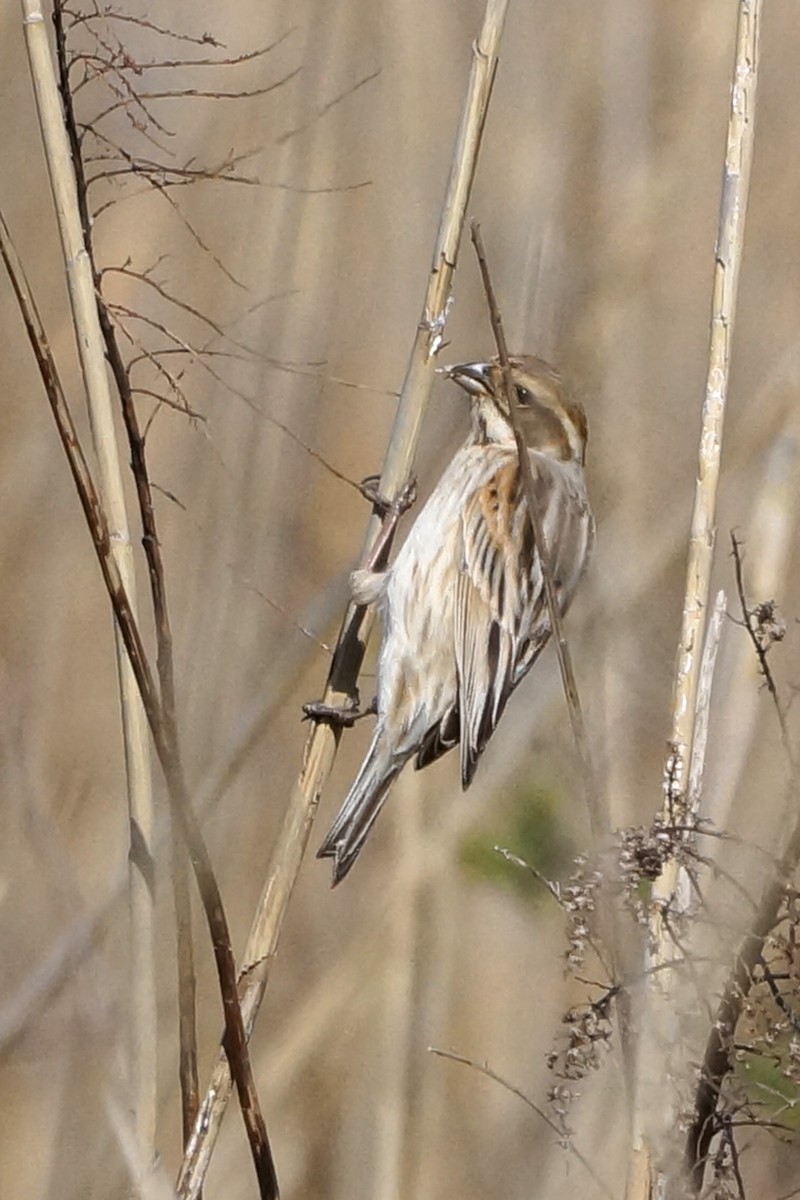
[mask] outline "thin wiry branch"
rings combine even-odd
[[[242,401],[261,418],[282,432],[334,477],[364,495],[362,486],[332,465],[323,455],[314,449],[286,424],[258,406],[252,398],[229,382],[206,361],[206,351],[191,345],[174,334],[161,322],[119,304],[108,304],[108,308],[127,336],[133,340],[120,317],[139,320],[161,333],[176,344],[174,350],[188,355],[217,382]],[[178,395],[186,400],[174,377],[162,369]],[[192,313],[216,329],[216,325],[196,310],[190,309]],[[191,412],[187,404],[174,405],[180,410]],[[155,355],[147,353],[147,358],[153,360]],[[227,336],[220,327],[219,336]],[[168,352],[163,350],[153,353],[162,354]]]
[[[101,7],[96,0],[89,0],[90,11],[83,10],[77,11],[65,4],[61,4],[61,10],[69,20],[70,29],[82,25],[91,25],[94,21],[129,23],[183,43],[187,43],[224,49],[225,45],[206,32],[198,36],[160,26],[145,18],[124,13],[109,4],[105,4]]]
[[[495,1072],[486,1063],[482,1064],[462,1055],[433,1047],[428,1047],[428,1052],[437,1056],[469,1067],[496,1083],[521,1100],[543,1121],[548,1125],[558,1138],[560,1144],[581,1164],[604,1195],[610,1198],[614,1197],[612,1190],[598,1175],[590,1162],[577,1148],[571,1138],[565,1138],[564,1132],[555,1121],[520,1089]]]
[[[565,887],[548,879],[536,868],[520,857],[506,849],[497,846],[493,848],[507,861],[527,871],[542,884],[567,916],[574,916],[576,908],[573,898],[570,894],[570,884]],[[609,978],[613,978],[614,973],[601,944],[593,936],[590,930],[581,936],[591,949]]]
[[[146,121],[151,124],[160,132],[169,137],[175,137],[175,131],[167,129],[145,105],[143,96],[139,94],[131,81],[119,72],[113,61],[121,51],[116,51],[101,39],[98,40],[100,47],[107,56],[106,60],[98,55],[94,61],[105,65],[104,73],[97,69],[85,75],[84,80],[75,85],[69,81],[70,90],[74,99],[82,87],[99,79],[108,91],[116,98],[117,106],[131,107],[140,110]],[[73,63],[72,59],[67,66],[68,73]],[[91,131],[92,126],[86,126],[84,132]]]
[[[118,274],[145,284],[170,304],[193,317],[216,333],[220,338],[227,339],[227,334],[221,325],[190,303],[171,292],[162,284],[152,277],[152,272],[158,266],[158,262],[154,266],[143,272],[137,271],[127,264],[120,267],[107,267],[100,274],[101,279],[109,274]],[[242,348],[240,343],[233,342]]]
[[[169,194],[167,187],[152,178],[150,182],[153,189],[164,198],[198,247],[203,251],[225,276],[236,286],[246,291],[246,285],[233,274],[202,237],[194,225],[184,213],[178,204]]]
[[[82,62],[88,62],[108,70],[120,71],[127,70],[141,76],[144,72],[159,70],[172,70],[197,67],[223,67],[238,66],[264,57],[284,42],[296,31],[297,27],[292,26],[267,45],[254,50],[231,56],[219,56],[212,58],[185,58],[150,60],[136,60],[120,43],[116,52],[120,57],[120,61],[109,61],[100,56],[86,53],[74,53],[70,55],[69,68]],[[73,93],[78,89],[73,84]],[[98,38],[101,45],[105,44]]]
[[[233,336],[230,329],[226,328],[203,312],[169,291],[152,276],[165,256],[159,256],[156,262],[142,272],[135,271],[127,261],[122,267],[108,267],[103,274],[113,272],[129,276],[146,284],[158,292],[161,297],[172,305],[195,318],[215,335],[204,346],[196,348],[178,338],[163,326],[155,325],[171,342],[176,343],[175,349],[190,355],[199,361],[208,356],[221,356],[223,352],[208,349],[217,338],[243,352],[241,361],[257,361],[293,373],[307,373],[295,364],[282,363],[263,354],[259,349]],[[233,321],[234,325],[258,308],[258,304],[249,306]],[[150,320],[141,314],[134,314],[131,309],[128,315],[137,315],[144,320]],[[319,377],[319,372],[311,372],[315,377]],[[159,353],[168,353],[162,349]],[[226,357],[234,357],[229,353]]]
[[[146,113],[148,120],[152,121],[160,131],[166,132],[154,116],[146,101],[158,100],[195,98],[216,100],[253,98],[267,95],[283,86],[300,73],[302,67],[296,67],[271,84],[263,87],[237,91],[205,90],[194,88],[187,88],[158,91],[141,91],[127,98],[123,96],[108,105],[93,117],[93,126],[120,109],[126,109],[133,102]]]
[[[116,326],[131,345],[141,350],[141,354],[135,358],[135,365],[147,362],[151,364],[161,378],[165,380],[171,390],[177,398],[169,405],[179,411],[184,412],[191,417],[195,416],[187,398],[180,385],[183,371],[176,377],[162,364],[160,360],[165,351],[151,351],[137,338],[130,331],[122,320],[116,317]],[[132,371],[133,362],[128,366]],[[180,353],[186,353],[181,349]]]
[[[136,131],[146,136],[151,133],[150,126],[165,137],[172,138],[176,137],[176,131],[167,127],[146,102],[154,97],[142,91],[137,91],[127,79],[122,79],[119,86],[115,86],[110,78],[104,80],[107,88],[116,99],[105,108],[94,114],[89,128],[94,131],[106,116],[120,109],[124,109],[125,115]]]
[[[382,69],[378,68],[362,78],[344,90],[329,101],[315,110],[310,119],[300,126],[287,131],[278,137],[276,144],[280,145],[294,137],[305,132],[334,108],[380,75]]]
[[[192,185],[203,182],[222,182],[250,186],[262,186],[258,178],[233,173],[230,165],[227,161],[218,168],[196,169],[176,167],[164,164],[150,163],[138,158],[135,167],[103,167],[86,180],[88,188],[103,180],[116,179],[133,176],[146,179],[149,183],[155,178],[163,187],[176,187]],[[110,203],[118,203],[124,199],[129,199],[146,194],[147,188],[138,190],[130,190],[122,197],[118,197]],[[99,157],[93,161],[107,163],[113,161],[107,157]],[[106,204],[96,211],[95,216],[99,215]]]
[[[742,622],[752,643],[760,672],[772,700],[780,728],[783,746],[792,775],[798,774],[798,764],[788,726],[787,711],[780,697],[768,658],[769,651],[774,643],[781,640],[785,634],[785,628],[776,615],[773,601],[763,602],[751,609],[748,604],[744,583],[741,544],[731,530],[730,536],[734,561],[737,592],[741,606]]]
[[[694,1104],[694,1114],[688,1133],[686,1147],[686,1167],[696,1193],[700,1192],[711,1142],[717,1131],[717,1110],[724,1081],[732,1069],[735,1031],[745,1003],[754,985],[756,968],[763,960],[766,940],[778,922],[789,884],[800,862],[800,818],[795,823],[787,847],[776,863],[774,874],[764,891],[751,926],[740,947],[715,1014],[707,1042]],[[789,809],[796,813],[800,790],[800,777],[788,748],[786,753],[789,764]],[[739,590],[744,612],[748,613],[743,586]]]
[[[502,319],[490,277],[488,265],[478,223],[472,220],[471,234],[479,264],[491,322],[497,346],[516,443],[521,475],[543,579],[548,615],[559,664],[564,692],[575,742],[581,764],[586,802],[595,843],[599,845],[608,832],[609,823],[598,785],[569,648],[564,631],[552,570],[552,548],[547,543],[537,502],[532,467],[519,420],[519,408],[516,389],[513,383]]]
[[[202,414],[181,403],[176,401],[164,393],[142,387],[131,387],[132,396],[145,396],[154,400],[159,406],[163,404],[177,412],[189,417],[192,421],[206,423],[206,417]]]

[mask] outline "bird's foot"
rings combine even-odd
[[[352,728],[359,720],[377,713],[377,696],[365,710],[359,708],[360,698],[356,695],[348,698],[342,705],[329,705],[322,701],[309,702],[303,705],[304,720],[312,720],[318,723],[326,723],[339,728]]]
[[[393,517],[396,521],[415,503],[417,492],[416,481],[412,480],[406,484],[396,499],[392,500],[382,494],[379,489],[380,477],[376,475],[368,476],[357,485],[358,489],[365,498],[370,501],[378,514],[383,517]]]

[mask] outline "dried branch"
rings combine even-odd
[[[296,31],[297,27],[292,26],[272,42],[255,50],[246,52],[233,56],[219,56],[212,58],[188,58],[147,60],[143,61],[135,59],[120,45],[117,51],[121,61],[109,62],[101,57],[83,53],[74,53],[70,55],[69,64],[70,68],[83,62],[88,62],[99,67],[117,72],[127,70],[139,75],[147,71],[164,69],[171,70],[208,66],[215,67],[224,67],[237,66],[264,57],[281,44]],[[73,85],[73,94],[78,90],[78,86]],[[66,6],[62,5],[62,11],[67,12]]]
[[[285,132],[277,138],[276,144],[281,145],[292,138],[304,132],[312,126],[340,103],[354,94],[364,86],[378,77],[382,71],[380,67],[360,79],[354,84],[349,86],[329,101],[317,108],[310,119],[301,125]]]
[[[87,0],[87,6],[92,10],[87,12],[85,8],[77,12],[65,4],[61,5],[63,13],[68,16],[71,29],[80,25],[90,25],[95,21],[128,23],[180,42],[223,49],[224,45],[207,32],[198,36],[160,26],[144,17],[127,14],[105,3],[102,8],[96,0]]]
[[[701,1191],[710,1144],[718,1129],[717,1111],[723,1083],[733,1066],[734,1036],[740,1015],[754,983],[754,973],[757,967],[764,967],[765,941],[777,924],[789,885],[800,863],[800,818],[795,823],[787,848],[777,863],[773,875],[764,892],[751,925],[739,949],[712,1024],[706,1047],[694,1104],[694,1116],[686,1140],[686,1168],[696,1195]],[[789,775],[788,811],[796,813],[800,802],[800,773],[789,734],[784,706],[780,698],[768,659],[763,637],[754,623],[756,611],[749,607],[744,586],[740,545],[731,533],[737,588],[744,626],[753,645],[757,662],[772,697],[786,756]]]
[[[590,1162],[577,1148],[571,1138],[565,1139],[564,1132],[552,1118],[523,1092],[517,1087],[499,1075],[486,1064],[482,1064],[457,1053],[429,1047],[429,1052],[437,1056],[469,1067],[495,1082],[522,1101],[542,1120],[546,1123],[557,1136],[560,1144],[581,1164],[604,1195],[612,1199],[615,1194],[607,1184],[598,1176]]]
[[[529,516],[540,561],[548,614],[574,739],[580,764],[583,789],[596,855],[610,830],[609,814],[594,766],[574,672],[554,584],[551,555],[552,547],[547,546],[542,519],[537,500],[532,465],[521,427],[517,393],[513,381],[501,314],[494,291],[479,226],[474,220],[471,226],[471,236],[478,260],[503,377]],[[621,973],[620,943],[616,911],[606,887],[598,887],[596,906],[600,940],[607,946],[610,962],[606,963],[597,946],[593,947],[613,983]],[[625,991],[620,997],[619,1014],[620,1040],[626,1080],[629,1085],[633,1065],[630,1035],[630,1019],[628,995]],[[592,940],[587,932],[580,940],[581,945]],[[569,961],[574,961],[572,948]]]
[[[687,806],[687,824],[684,833],[696,834],[699,815],[706,754],[712,687],[727,601],[724,590],[720,590],[717,594],[708,628],[704,646],[698,683],[696,724],[688,779]]]
[[[723,427],[754,141],[754,126],[761,0],[739,0],[736,48],[716,250],[708,371],[702,415],[698,472],[690,537],[682,625],[678,653],[664,803],[661,815],[663,824],[687,824],[688,778],[695,732],[698,687],[715,543],[715,519]],[[628,1200],[653,1196],[660,1174],[645,1126],[645,1110],[653,1110],[655,1097],[646,1078],[648,1071],[664,1075],[658,1066],[657,1031],[666,1027],[672,1006],[673,973],[667,970],[649,976],[644,1034],[640,1042],[633,1140],[628,1182]],[[674,952],[668,925],[670,908],[680,879],[678,847],[665,862],[653,887],[649,909],[649,964],[668,963]],[[654,1106],[670,1130],[676,1123],[669,1115],[670,1101],[665,1098]]]
[[[226,915],[201,828],[191,806],[189,795],[176,747],[169,741],[170,727],[164,715],[139,630],[118,565],[105,512],[78,437],[40,319],[5,224],[0,213],[0,254],[8,271],[84,513],[104,581],[141,699],[165,779],[173,816],[186,842],[211,936],[222,996],[225,1019],[224,1048],[234,1077],[256,1169],[262,1200],[277,1200],[278,1190],[272,1153],[257,1098],[236,989],[236,970]]]
[[[773,600],[762,602],[752,609],[748,605],[744,582],[741,544],[731,530],[730,535],[734,561],[736,585],[742,613],[742,621],[753,646],[759,670],[772,700],[780,728],[782,742],[792,775],[798,774],[798,764],[788,727],[787,710],[780,697],[768,658],[769,651],[774,643],[783,639],[785,635],[785,626],[777,617]]]
[[[235,965],[224,910],[200,829],[192,813],[179,756],[172,671],[171,644],[163,586],[164,580],[144,452],[128,378],[105,306],[97,304],[93,292],[99,281],[91,259],[91,233],[78,134],[69,88],[63,23],[56,3],[56,28],[67,126],[79,191],[69,169],[66,138],[58,109],[52,66],[45,40],[44,54],[35,65],[39,89],[51,103],[50,119],[56,134],[43,122],[46,135],[59,147],[69,195],[68,215],[85,276],[92,279],[92,291],[85,298],[96,331],[99,323],[123,404],[145,531],[145,547],[150,571],[158,633],[161,698],[156,695],[122,576],[114,580],[114,561],[104,556],[100,524],[91,528],[126,649],[138,683],[168,787],[172,809],[186,839],[212,934],[226,1017],[225,1046],[236,1082],[262,1196],[277,1196],[277,1184],[271,1152],[253,1083],[236,991]],[[189,930],[188,892],[183,871],[177,870],[178,925]],[[190,1089],[197,1093],[192,1005],[191,1027],[181,1041],[191,1054],[186,1075]],[[25,12],[33,28],[41,23],[41,15],[25,0]],[[185,1124],[190,1125],[196,1102],[188,1098]],[[182,963],[191,963],[185,946],[179,956]],[[65,449],[74,451],[74,438],[65,441]],[[104,512],[98,507],[95,514],[105,520]],[[106,398],[109,394],[102,367]],[[148,1033],[152,1039],[154,1021]],[[193,988],[193,968],[189,984]]]
[[[0,1046],[5,1054],[34,1025],[38,1015],[64,987],[74,982],[78,969],[96,948],[97,929],[107,925],[113,910],[126,890],[127,868],[126,864],[115,868],[103,899],[88,915],[72,917],[50,948],[46,949],[17,989],[0,1007]],[[224,760],[205,776],[203,785],[194,796],[194,806],[202,820],[215,810],[233,784],[254,750],[263,743],[263,736],[276,714],[285,708],[308,656],[306,641],[299,652],[288,641],[280,658],[280,669],[275,671],[275,686],[244,718],[244,724],[234,745],[226,749]],[[332,619],[347,588],[341,579],[337,585],[325,589],[310,606],[303,623],[324,626]],[[164,842],[164,825],[154,838],[154,852],[157,857]],[[2,239],[0,235],[0,259],[2,255]]]
[[[162,127],[152,113],[143,103],[147,100],[182,99],[195,98],[219,100],[224,99],[243,99],[264,96],[276,90],[298,75],[302,68],[296,67],[271,84],[262,87],[237,91],[207,90],[188,88],[158,91],[141,91],[127,97],[123,97],[108,105],[93,118],[93,125],[120,109],[127,109],[130,104],[134,102],[146,113],[147,119],[163,132],[169,132]]]
[[[132,366],[149,360],[166,379],[179,398],[180,403],[170,402],[165,396],[140,388],[132,388],[132,393],[148,394],[193,417],[199,416],[188,406],[188,401],[175,378],[159,362],[160,357],[171,353],[187,355],[232,395],[244,402],[253,412],[285,435],[336,479],[364,495],[364,486],[339,470],[286,424],[264,410],[246,393],[232,384],[206,361],[209,356],[230,357],[235,355],[211,352],[205,347],[197,347],[181,339],[162,323],[122,305],[107,303],[106,308],[114,315],[118,326],[126,337],[143,352],[127,365],[129,374]],[[142,322],[175,344],[171,347],[149,352],[133,335],[122,320],[122,316]],[[152,281],[137,273],[114,267],[113,269],[153,283],[154,288],[165,298],[210,325],[218,335],[252,354],[256,352],[231,338],[225,331],[197,310],[172,297]]]
[[[471,236],[479,264],[491,322],[503,373],[504,385],[516,442],[522,480],[542,573],[548,614],[574,738],[580,761],[586,802],[595,843],[599,846],[609,829],[609,821],[598,785],[570,653],[564,630],[553,578],[551,550],[547,543],[537,500],[531,462],[520,423],[517,393],[513,383],[502,319],[494,291],[478,222],[471,222]]]
[[[771,431],[771,443],[765,450],[763,468],[756,496],[748,503],[747,536],[758,552],[750,571],[749,585],[753,594],[761,597],[774,596],[791,556],[797,532],[797,517],[800,506],[800,493],[793,483],[800,447],[800,413],[790,405],[778,427]],[[728,731],[725,752],[715,761],[714,788],[705,798],[704,813],[718,830],[729,830],[735,818],[736,807],[749,807],[750,797],[739,785],[745,765],[750,760],[756,745],[759,720],[763,707],[758,680],[758,665],[748,638],[735,638],[731,646],[727,669],[729,684],[718,706],[716,721],[718,729]],[[771,869],[775,857],[762,848],[756,847],[769,858]],[[760,413],[759,396],[752,398]],[[786,814],[786,824],[793,818]]]
[[[102,504],[111,526],[111,555],[135,614],[135,575],[124,491],[91,268],[85,252],[75,182],[46,29],[36,0],[23,0],[25,36],[51,185],[54,196],[76,336],[98,466]],[[129,877],[131,998],[130,1067],[135,1091],[132,1102],[141,1158],[155,1162],[156,1088],[156,1016],[153,897],[142,862],[147,859],[154,823],[150,753],[145,716],[119,630],[115,634],[127,776],[127,796],[130,825],[144,851],[144,856],[131,852]],[[9,248],[6,268],[11,272],[13,259]],[[3,239],[10,245],[6,228]]]
[[[498,48],[509,0],[487,0],[483,28],[473,47],[472,66],[423,307],[380,480],[380,492],[391,499],[399,496],[409,481],[422,419],[434,379],[435,357],[442,344],[465,215],[496,69]],[[329,724],[316,724],[305,748],[302,772],[292,792],[247,943],[241,981],[242,1005],[248,1031],[252,1029],[268,980],[285,913],[303,857],[322,790],[332,768],[341,732]],[[225,1062],[218,1061],[177,1183],[180,1197],[194,1200],[201,1188],[230,1092],[230,1080]],[[374,614],[351,603],[347,609],[326,685],[324,702],[332,706],[346,702],[354,692]],[[367,558],[380,531],[380,518],[374,513],[367,530],[362,558]]]
[[[166,593],[166,582],[145,451],[145,442],[139,428],[130,379],[101,290],[101,276],[96,263],[85,173],[72,94],[69,81],[67,45],[61,3],[57,0],[54,5],[57,58],[66,136],[69,140],[84,247],[93,280],[99,330],[118,393],[128,440],[131,468],[135,482],[143,535],[142,542],[147,563],[157,643],[157,662],[161,718],[166,725],[165,736],[176,764],[180,763],[180,754],[176,710],[172,639]],[[171,872],[177,943],[179,1032],[179,1073],[181,1085],[183,1128],[187,1137],[197,1111],[199,1091],[197,1060],[194,951],[192,939],[191,901],[184,851],[177,837],[172,837]]]

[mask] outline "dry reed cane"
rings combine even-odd
[[[736,47],[715,260],[708,370],[702,417],[697,480],[689,546],[685,595],[673,698],[672,723],[662,820],[665,825],[686,824],[689,774],[695,731],[699,676],[710,593],[715,540],[715,519],[723,429],[753,151],[761,0],[739,0]],[[669,1095],[656,1102],[654,1088],[664,1073],[658,1042],[672,1007],[674,975],[667,967],[674,954],[667,916],[680,879],[677,855],[670,856],[653,886],[650,908],[647,966],[668,969],[648,970],[638,1056],[632,1143],[627,1192],[628,1200],[647,1200],[666,1184],[644,1120],[644,1111],[658,1111],[666,1129],[675,1128]]]
[[[39,119],[58,222],[80,362],[86,393],[102,503],[109,522],[113,554],[134,614],[136,610],[135,574],[117,440],[91,265],[83,239],[75,180],[43,10],[36,0],[22,0],[24,29]],[[150,749],[146,716],[119,628],[114,626],[125,754],[129,816],[141,853],[131,852],[129,863],[130,959],[130,1035],[129,1042],[130,1096],[139,1154],[147,1165],[155,1162],[157,1088],[156,1059],[157,1025],[153,895],[142,864],[150,856],[154,822]]]
[[[463,227],[495,73],[508,0],[488,0],[481,32],[473,47],[472,65],[425,298],[380,479],[380,492],[390,498],[398,496],[410,477],[422,420],[434,379],[436,353],[442,344]],[[284,823],[278,835],[245,950],[240,990],[246,1030],[251,1032],[263,997],[284,916],[306,848],[319,799],[334,762],[341,732],[326,724],[316,724],[306,744],[301,774],[289,798]],[[220,1056],[215,1067],[178,1178],[178,1193],[185,1200],[197,1198],[206,1173],[232,1087],[227,1063]],[[352,695],[373,621],[372,613],[350,605],[344,618],[324,696],[325,703],[337,706]],[[368,527],[363,551],[365,558],[379,533],[380,521],[373,515]]]

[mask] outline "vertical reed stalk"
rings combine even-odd
[[[686,827],[692,818],[689,808],[689,774],[694,741],[700,673],[710,595],[721,450],[754,142],[754,127],[759,40],[762,0],[740,0],[726,149],[715,259],[709,356],[698,458],[698,470],[688,554],[686,585],[673,697],[672,724],[661,820],[664,826]],[[637,1066],[632,1154],[629,1166],[628,1200],[642,1200],[661,1194],[667,1182],[657,1158],[645,1113],[658,1113],[664,1132],[675,1129],[674,1090],[664,1090],[664,1040],[674,1009],[675,972],[669,969],[676,950],[669,926],[681,874],[678,854],[674,852],[665,862],[652,891],[648,932],[647,981]]]
[[[472,64],[426,292],[380,480],[380,493],[391,499],[399,496],[411,475],[421,424],[434,380],[436,355],[442,344],[465,217],[498,60],[498,51],[509,0],[487,0],[482,29],[473,46]],[[270,865],[245,950],[240,988],[243,1014],[248,1035],[252,1029],[262,1000],[286,909],[300,868],[323,787],[333,767],[341,731],[328,723],[316,724],[306,743],[301,774],[290,796],[284,822],[276,840]],[[232,1086],[226,1061],[219,1057],[179,1174],[178,1191],[181,1198],[197,1197],[211,1157]],[[335,706],[352,697],[374,618],[370,610],[350,604],[345,615],[324,693],[324,703]],[[368,524],[362,558],[367,559],[380,531],[381,520],[375,513]]]
[[[74,173],[43,10],[38,0],[22,0],[25,36],[38,113],[57,216],[81,368],[86,392],[92,435],[97,462],[100,498],[109,522],[112,553],[135,616],[136,608],[135,576],[125,498],[91,264],[83,238]],[[114,628],[121,703],[131,838],[129,885],[130,913],[130,993],[131,1003],[129,1056],[131,1095],[139,1156],[148,1167],[155,1161],[156,1092],[156,1013],[151,842],[153,830],[152,778],[147,720],[118,626]]]

